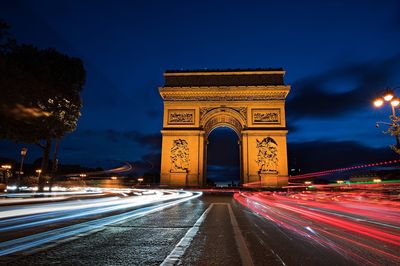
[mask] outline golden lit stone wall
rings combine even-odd
[[[163,130],[161,166],[162,164],[161,179],[161,183],[170,185],[179,186],[191,185],[194,186],[202,184],[203,172],[203,162],[204,138],[204,132],[197,130],[190,131],[184,130],[180,130],[179,132],[167,131]],[[174,152],[178,158],[178,168],[175,167],[172,161],[174,157]],[[176,145],[177,141],[187,142],[186,147],[180,147]],[[187,147],[187,157],[181,154]],[[180,154],[183,158],[179,158]]]
[[[285,106],[285,99],[291,87],[283,84],[283,77],[284,71],[257,71],[211,72],[181,72],[165,73],[166,85],[159,90],[164,102],[163,130],[161,170],[161,183],[166,185],[183,186],[197,186],[205,184],[207,158],[207,137],[214,128],[225,126],[232,128],[239,136],[239,145],[241,160],[241,183],[256,186],[281,186],[287,184],[288,175],[287,160]],[[214,82],[220,83],[234,81],[240,85],[218,86],[207,85],[208,77]],[[277,82],[278,84],[243,86],[242,82],[256,83],[258,79],[264,82]],[[189,81],[203,86],[187,86],[187,76],[191,77]],[[180,82],[185,83],[184,87],[178,86]],[[278,75],[282,76],[281,83]],[[268,79],[270,74],[274,78]],[[172,81],[168,80],[171,75]]]

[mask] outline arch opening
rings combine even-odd
[[[201,121],[207,137],[215,128],[223,126],[231,128],[238,136],[240,139],[241,131],[246,125],[245,119],[236,111],[230,108],[216,108],[209,113],[211,114],[206,115]]]
[[[235,129],[228,125],[220,124],[212,128],[208,135],[207,153],[206,170],[207,168],[206,180],[206,184],[210,186],[216,186],[227,187],[240,185],[240,159],[239,136]]]

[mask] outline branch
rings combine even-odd
[[[40,148],[44,149],[47,147],[38,141],[34,143],[40,147]]]

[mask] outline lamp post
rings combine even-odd
[[[42,170],[40,169],[38,169],[35,171],[38,175],[39,180],[42,172]]]
[[[23,173],[23,167],[24,159],[27,153],[27,148],[23,147],[21,150],[20,155],[21,153],[21,161],[19,170],[18,174],[17,187],[17,191],[19,191],[21,183],[21,176]]]
[[[9,176],[9,172],[12,168],[12,166],[10,165],[1,165],[1,169],[3,169],[5,173],[4,178],[4,182],[6,185],[7,187]]]
[[[380,124],[385,124],[389,126],[387,133],[389,133],[393,136],[395,136],[396,141],[396,145],[392,145],[391,148],[396,152],[400,154],[400,141],[399,137],[400,133],[400,123],[399,125],[400,120],[396,112],[396,108],[398,108],[400,104],[400,100],[394,93],[394,89],[398,88],[400,87],[396,87],[392,89],[387,89],[385,93],[381,96],[375,99],[373,103],[375,107],[380,107],[384,106],[385,102],[386,102],[390,103],[391,107],[392,113],[389,117],[391,121],[391,123],[381,122],[377,122],[376,125],[378,128]]]

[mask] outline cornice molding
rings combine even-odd
[[[282,70],[269,70],[271,71],[265,70],[260,70],[258,71],[207,71],[187,72],[166,72],[165,71],[164,76],[200,76],[221,75],[256,75],[275,74],[279,74],[284,75],[286,71]]]
[[[245,86],[211,87],[160,87],[159,90],[161,97],[166,101],[252,101],[275,100],[285,100],[290,90],[290,86],[288,85],[278,86]]]

